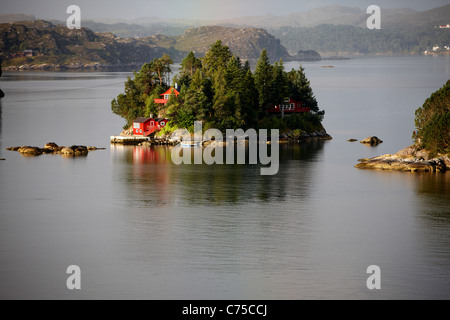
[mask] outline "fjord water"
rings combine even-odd
[[[450,174],[420,174],[357,170],[353,167],[360,158],[395,152],[411,144],[415,110],[450,78],[450,57],[369,57],[340,61],[302,63],[321,107],[326,110],[324,125],[334,139],[330,141],[281,147],[280,171],[276,176],[260,176],[257,165],[173,165],[170,159],[170,148],[112,147],[108,136],[120,133],[124,121],[110,112],[110,101],[122,91],[127,73],[4,73],[0,86],[7,95],[1,102],[0,142],[0,173],[0,298],[116,299],[450,299]],[[4,148],[19,145],[42,146],[50,140],[62,145],[82,144],[108,148],[81,158],[54,156],[25,157]],[[81,269],[81,291],[68,291],[66,268],[77,264]],[[381,269],[381,291],[367,290],[367,266],[378,265]],[[376,134],[385,143],[373,148],[345,141],[350,138],[362,139]],[[286,68],[298,67],[298,63],[287,63]],[[330,63],[335,68],[322,68]]]

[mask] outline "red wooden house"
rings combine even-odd
[[[167,91],[160,95],[161,96],[164,98],[160,99],[154,99],[154,103],[166,105],[171,95],[173,95],[177,96],[181,93],[178,90],[173,87],[172,87],[167,90]]]
[[[284,110],[284,114],[301,113],[306,112],[310,112],[310,108],[306,107],[303,107],[303,103],[290,98],[286,98],[282,105],[278,105],[268,109],[268,113],[273,114],[280,114],[282,110]]]
[[[158,118],[154,120],[158,123],[158,124],[160,128],[161,129],[165,127],[169,121],[168,119],[162,118]]]
[[[149,136],[154,133],[154,132],[159,131],[164,127],[166,126],[169,121],[168,119],[160,118],[156,119],[150,118],[146,118],[140,117],[142,118],[138,118],[133,121],[133,135],[138,136],[145,136],[145,137]]]

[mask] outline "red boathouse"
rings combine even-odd
[[[150,118],[146,118],[140,117],[142,118],[138,118],[133,121],[133,135],[136,136],[145,136],[145,137],[149,136],[154,133],[154,132],[159,131],[164,127],[166,126],[169,121],[168,119],[160,118],[156,119]]]
[[[310,112],[310,108],[306,107],[303,107],[303,106],[302,102],[294,100],[290,98],[286,98],[282,105],[278,105],[268,109],[268,113],[273,114],[280,114],[282,110],[284,110],[284,114],[301,113],[306,112]]]

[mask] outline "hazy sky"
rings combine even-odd
[[[366,8],[370,5],[375,4],[387,8],[410,8],[421,11],[449,4],[450,0],[340,0],[334,1],[326,0],[231,0],[136,0],[0,0],[0,14],[15,13],[33,14],[40,18],[65,20],[68,16],[65,11],[69,5],[75,4],[81,7],[82,19],[107,18],[115,18],[132,19],[142,17],[158,16],[164,18],[207,19],[223,19],[235,17],[250,16],[270,14],[281,15],[297,12],[306,11],[310,9],[330,5],[341,5],[353,7]]]

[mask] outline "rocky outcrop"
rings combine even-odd
[[[439,155],[436,157],[431,156],[430,152],[418,149],[415,145],[401,150],[393,155],[389,154],[367,159],[361,159],[357,161],[361,162],[354,167],[361,169],[371,169],[388,170],[408,172],[444,172],[450,169],[450,159],[448,155]]]
[[[104,150],[104,148],[99,148],[91,146],[89,147],[76,145],[68,147],[63,146],[59,146],[53,142],[48,142],[43,148],[28,146],[21,146],[23,147],[18,146],[9,148],[6,149],[10,151],[15,151],[20,153],[25,156],[38,156],[44,154],[56,154],[64,156],[74,157],[83,156],[88,156],[89,151],[100,150]]]
[[[85,70],[89,71],[100,70],[130,70],[139,68],[145,63],[161,57],[164,53],[168,53],[175,60],[181,60],[186,54],[170,47],[166,48],[158,46],[145,39],[124,39],[96,33],[86,27],[78,30],[70,30],[64,25],[55,24],[42,20],[34,20],[0,24],[0,43],[5,59],[3,63],[4,70],[18,71],[23,70],[38,71],[69,70]],[[23,47],[33,51],[27,55],[17,49]]]
[[[259,28],[235,28],[219,26],[204,26],[198,28],[188,29],[181,37],[173,37],[172,45],[178,50],[187,52],[192,51],[199,55],[203,55],[209,50],[210,46],[218,40],[221,40],[223,44],[229,47],[232,52],[243,60],[257,61],[263,49],[266,49],[271,60],[277,61],[281,58],[288,61],[291,57],[285,47],[281,45],[280,40],[276,38],[263,29]],[[168,42],[165,38],[164,42]]]
[[[322,130],[309,133],[307,132],[302,132],[299,134],[293,133],[295,132],[289,132],[280,136],[280,142],[296,142],[300,143],[304,142],[308,142],[316,140],[333,140],[332,136],[327,133],[325,129],[322,129]]]
[[[289,60],[300,61],[318,61],[322,60],[322,58],[320,54],[316,51],[312,50],[308,50],[304,51],[298,51],[298,53],[289,58]],[[328,67],[333,67],[331,66],[325,66]]]
[[[374,146],[376,146],[384,142],[378,138],[379,137],[373,136],[368,138],[367,138],[361,141],[360,142],[360,143],[369,145]]]

